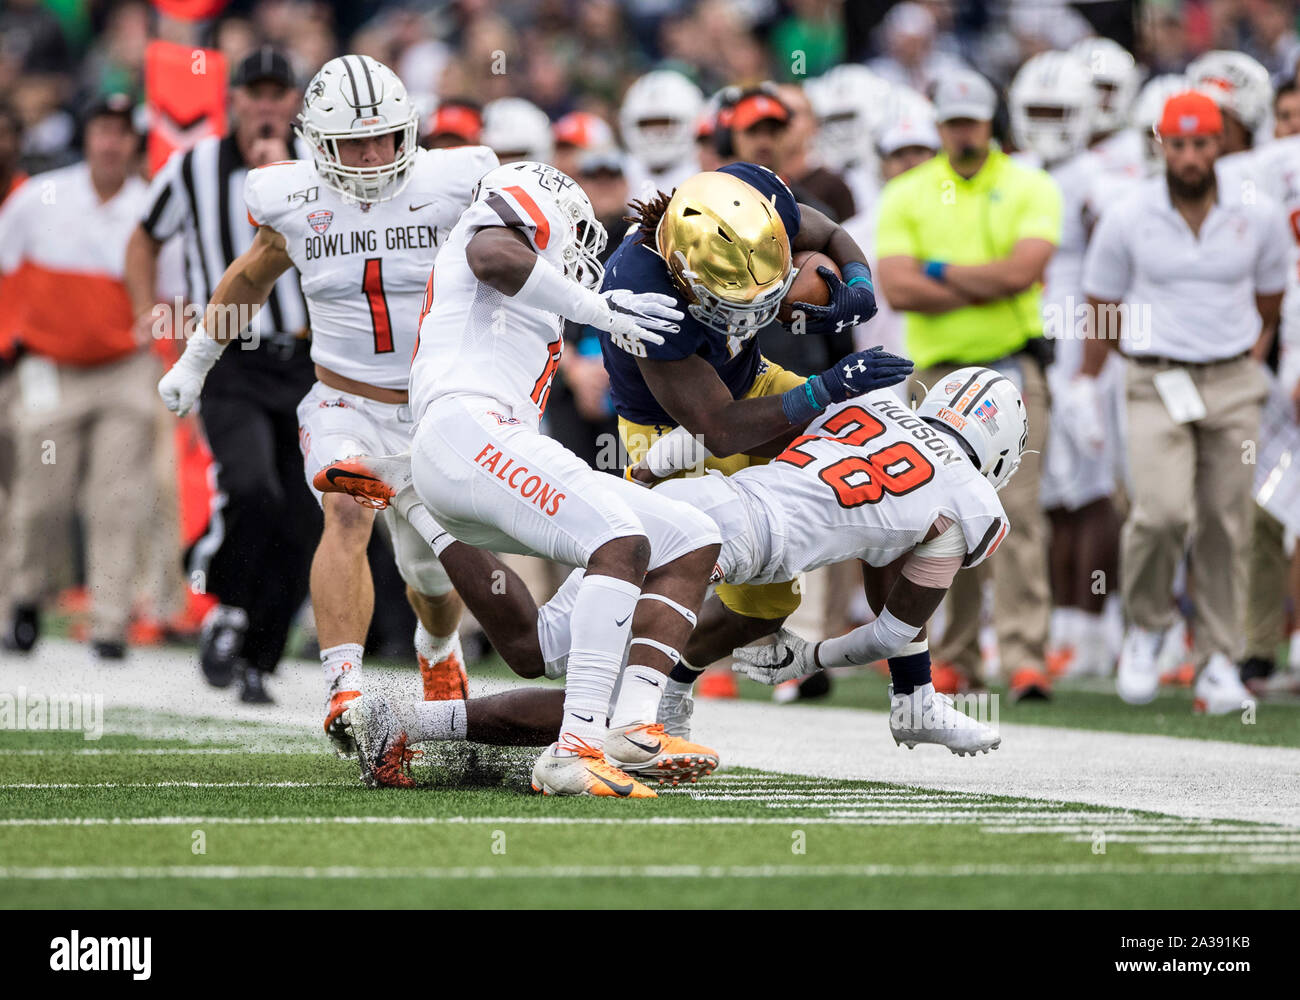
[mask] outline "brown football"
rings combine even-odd
[[[815,305],[827,305],[830,300],[829,287],[816,269],[820,266],[830,268],[837,276],[841,275],[840,269],[830,257],[818,251],[803,251],[795,254],[793,260],[794,267],[798,269],[790,289],[782,301],[777,317],[782,324],[789,326],[795,318],[793,304],[799,302]]]

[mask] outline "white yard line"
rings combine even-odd
[[[907,751],[893,745],[885,712],[703,700],[697,702],[694,718],[695,734],[721,750],[724,764],[816,776],[866,779],[944,790],[1083,803],[1181,816],[1268,822],[1300,827],[1300,749],[1003,723],[1001,748],[986,756],[959,759],[938,746]]]
[[[431,880],[532,879],[714,879],[955,877],[1095,877],[1105,875],[1213,875],[1258,874],[1269,870],[1256,865],[1235,863],[1151,866],[1101,863],[1086,864],[826,865],[717,866],[683,865],[661,866],[477,866],[406,868],[245,866],[218,866],[212,865],[139,867],[127,866],[0,867],[0,879],[55,880],[115,879],[212,879],[221,880],[282,878],[293,879],[427,879]]]
[[[1191,817],[1277,823],[1300,828],[1300,749],[1002,723],[1003,747],[988,756],[957,758],[937,746],[907,751],[893,745],[884,712],[745,702],[699,701],[695,712],[697,737],[721,749],[724,765],[828,778],[861,779],[952,792],[1070,802]],[[239,742],[251,749],[283,749],[280,739],[311,748],[310,735],[319,731],[323,686],[316,665],[286,662],[269,684],[278,704],[270,707],[241,705],[230,691],[214,691],[203,683],[191,653],[165,649],[133,650],[124,664],[105,667],[93,662],[82,645],[44,640],[29,658],[0,654],[0,693],[24,687],[30,692],[102,694],[111,730],[114,712],[131,708],[196,717],[194,725],[183,727],[181,739]],[[367,668],[368,684],[416,696],[418,674]],[[761,776],[714,776],[707,781],[722,788],[757,792],[770,787]],[[509,686],[496,680],[471,683],[476,695]]]

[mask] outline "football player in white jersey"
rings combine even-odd
[[[619,129],[630,156],[627,171],[630,199],[647,200],[660,191],[670,192],[687,178],[699,172],[700,167],[695,145],[697,123],[705,105],[704,97],[697,85],[675,70],[654,70],[637,79],[628,89],[619,110]]]
[[[734,669],[769,685],[835,666],[891,661],[891,733],[899,744],[935,743],[959,755],[986,752],[1001,745],[996,730],[959,712],[930,682],[925,626],[959,569],[979,564],[997,549],[1010,527],[996,493],[1017,470],[1028,438],[1023,401],[1013,383],[993,370],[973,367],[957,371],[929,392],[914,413],[889,389],[831,406],[809,424],[773,462],[724,476],[719,473],[661,482],[646,494],[707,515],[722,538],[711,580],[739,584],[785,580],[847,558],[859,558],[876,572],[864,575],[869,601],[879,611],[875,621],[843,636],[812,644],[783,627],[773,645],[736,649]],[[560,727],[560,706],[540,693],[515,692],[513,700],[472,699],[463,706],[468,723],[441,729],[438,739],[466,739],[471,727],[483,742],[509,742],[512,728],[523,738]],[[573,620],[585,577],[576,570],[538,614],[539,651],[528,656],[545,659],[547,676],[562,676],[573,644]],[[637,469],[641,483],[699,466],[709,455],[698,440],[680,427],[659,439]],[[411,474],[398,462],[365,460],[391,481],[380,496],[407,489]],[[688,738],[690,701],[665,735]],[[665,525],[656,521],[647,530],[653,547]],[[350,709],[353,716],[375,704],[368,697]]]
[[[857,210],[862,212],[875,203],[881,186],[880,165],[875,145],[884,126],[915,98],[895,98],[895,92],[915,94],[906,88],[896,87],[864,66],[849,63],[835,67],[822,76],[808,81],[806,91],[818,119],[817,152],[823,164],[842,178],[851,190]]]
[[[395,73],[368,56],[349,55],[328,61],[307,87],[299,124],[314,159],[283,161],[249,172],[244,191],[250,219],[259,228],[252,246],[226,269],[207,308],[204,325],[190,338],[183,356],[158,385],[167,407],[182,415],[195,404],[208,370],[238,331],[232,315],[260,308],[279,274],[296,266],[308,302],[317,382],[299,406],[300,443],[309,484],[316,471],[335,459],[362,452],[387,452],[408,449],[414,426],[407,394],[410,366],[427,279],[436,256],[469,200],[475,183],[498,162],[490,150],[475,146],[429,152],[417,145],[418,115]],[[325,730],[341,754],[354,749],[341,713],[360,692],[363,645],[375,599],[365,553],[376,516],[341,496],[322,496],[324,528],[311,571],[311,593],[327,682]],[[406,592],[420,622],[415,641],[427,698],[463,697],[465,681],[457,629],[462,606],[426,541],[394,514],[384,516]]]
[[[1047,666],[1052,673],[1102,674],[1112,665],[1102,613],[1105,596],[1092,592],[1092,572],[1114,573],[1118,542],[1118,521],[1110,498],[1114,490],[1114,452],[1119,436],[1108,433],[1106,402],[1118,389],[1116,365],[1108,366],[1103,384],[1077,378],[1082,359],[1081,323],[1086,300],[1082,287],[1083,260],[1093,220],[1089,197],[1102,166],[1098,154],[1086,149],[1099,109],[1088,66],[1074,53],[1051,51],[1034,56],[1018,72],[1008,92],[1011,125],[1018,148],[1033,154],[1050,173],[1062,195],[1062,238],[1045,274],[1043,300],[1044,330],[1053,341],[1055,358],[1046,373],[1054,400],[1074,400],[1075,419],[1052,421],[1044,456],[1041,499],[1052,529],[1049,558],[1054,603]]]
[[[533,772],[533,788],[549,793],[649,797],[654,793],[605,760],[641,765],[667,757],[704,760],[705,774],[718,760],[715,752],[668,737],[655,723],[662,683],[693,627],[719,541],[715,525],[693,509],[648,494],[618,477],[598,473],[538,428],[564,346],[562,329],[565,318],[607,331],[630,352],[675,333],[683,316],[666,296],[620,290],[597,294],[603,270],[598,258],[607,237],[577,182],[549,165],[526,161],[500,166],[482,178],[472,203],[451,233],[433,275],[411,374],[412,407],[418,422],[410,456],[415,492],[434,518],[456,539],[482,548],[538,555],[585,569],[573,607],[564,713],[559,738],[539,757]],[[621,694],[607,723],[606,716],[631,635]]]

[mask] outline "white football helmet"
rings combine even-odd
[[[635,80],[625,94],[618,116],[619,128],[625,145],[632,156],[652,171],[662,171],[688,160],[693,156],[696,127],[705,103],[703,93],[693,82],[674,70],[654,70]]]
[[[1140,75],[1133,56],[1115,41],[1107,38],[1093,37],[1078,42],[1068,51],[1081,59],[1089,71],[1098,99],[1092,129],[1095,134],[1107,134],[1124,128],[1139,86]]]
[[[1131,125],[1143,136],[1143,162],[1146,173],[1150,175],[1163,172],[1164,164],[1160,142],[1156,133],[1156,128],[1162,116],[1164,107],[1170,96],[1192,89],[1186,77],[1180,74],[1162,74],[1149,79],[1140,92],[1134,104],[1131,117]]]
[[[1006,484],[1019,466],[1028,441],[1028,419],[1020,392],[1009,378],[991,369],[979,366],[958,369],[930,389],[915,410],[917,416],[955,437],[962,443],[981,474],[998,490]]]
[[[837,66],[822,76],[806,83],[806,91],[818,120],[817,149],[822,163],[829,169],[837,171],[872,160],[874,139],[893,111],[895,104],[890,83],[862,65],[849,63]]]
[[[513,161],[494,168],[482,177],[473,195],[476,202],[484,189],[522,188],[535,202],[554,204],[568,225],[563,233],[554,234],[564,239],[561,249],[564,274],[585,288],[597,289],[603,280],[604,268],[599,258],[607,243],[607,233],[595,216],[589,199],[577,182],[552,165],[534,161]]]
[[[502,162],[517,161],[549,162],[553,154],[553,134],[550,119],[539,107],[522,98],[501,98],[490,102],[483,109],[483,125],[480,142],[492,149]]]
[[[1090,138],[1097,105],[1097,93],[1092,85],[1089,69],[1078,57],[1067,52],[1047,51],[1031,57],[1017,73],[1007,94],[1012,131],[1018,147],[1036,152],[1047,165],[1056,164],[1085,149]]]
[[[347,55],[329,60],[307,86],[296,130],[310,147],[317,170],[326,185],[344,196],[367,204],[395,198],[410,180],[412,166],[419,147],[417,137],[419,114],[400,80],[393,71],[368,55]],[[392,163],[370,167],[345,166],[340,160],[338,145],[341,140],[366,138],[394,132],[397,152]]]
[[[1254,134],[1263,126],[1270,113],[1273,93],[1268,72],[1262,64],[1244,53],[1236,51],[1218,50],[1205,53],[1187,66],[1186,75],[1192,87],[1204,91],[1214,98],[1222,110],[1236,117],[1250,134]]]

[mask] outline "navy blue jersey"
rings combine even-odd
[[[735,399],[741,398],[750,390],[759,371],[761,356],[757,336],[742,340],[719,333],[690,316],[685,299],[674,283],[668,267],[651,242],[643,243],[635,229],[626,235],[607,263],[602,291],[621,288],[640,293],[656,292],[674,297],[684,315],[679,333],[665,336],[664,345],[644,344],[648,359],[672,361],[698,355],[710,363]],[[615,409],[621,417],[638,424],[675,426],[675,422],[664,410],[645,383],[635,357],[612,344],[608,333],[593,331],[599,336]],[[749,183],[772,201],[793,244],[800,222],[799,206],[787,186],[772,172],[751,163],[736,163],[721,169]]]

